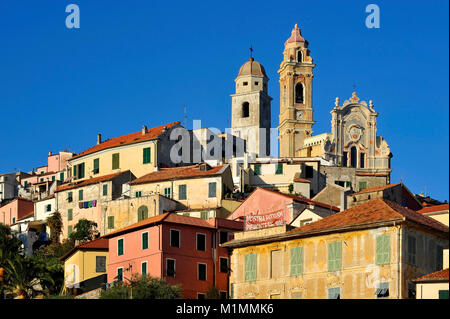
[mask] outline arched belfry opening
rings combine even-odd
[[[297,54],[297,62],[300,63],[303,61],[303,56],[302,51],[298,51]]]
[[[357,150],[355,146],[352,146],[350,150],[350,163],[351,167],[356,168],[357,166]]]
[[[295,87],[295,103],[299,104],[303,104],[304,102],[304,88],[302,83],[297,83]]]
[[[244,118],[249,117],[249,104],[248,102],[244,102],[242,105],[242,117]]]

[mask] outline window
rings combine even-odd
[[[222,231],[220,231],[219,240],[219,244],[222,244],[228,241],[228,232]]]
[[[142,275],[146,275],[147,273],[147,262],[145,261],[146,262],[142,262],[141,265],[141,273]]]
[[[261,175],[261,164],[255,164],[254,167],[254,175]]]
[[[348,152],[343,152],[342,166],[345,167],[347,167],[348,157]]]
[[[196,234],[196,249],[199,251],[206,251],[206,235],[204,234]]]
[[[303,52],[299,51],[297,53],[297,62],[301,63],[303,59],[302,58],[302,53]]]
[[[303,272],[303,247],[292,247],[291,250],[291,255],[290,264],[291,266],[290,271],[290,275],[293,276],[297,276],[302,274]]]
[[[179,248],[180,246],[180,232],[179,230],[175,230],[171,229],[170,232],[170,245],[171,247],[175,247]]]
[[[168,188],[164,188],[164,196],[170,198],[171,198],[171,189],[169,186]]]
[[[364,168],[365,166],[365,155],[364,153],[360,153],[360,168]]]
[[[43,182],[44,180],[44,178],[40,178],[40,182]]]
[[[108,229],[114,229],[114,216],[108,216]]]
[[[141,197],[142,195],[142,191],[136,191],[135,193],[135,197]]]
[[[207,211],[201,211],[200,214],[200,218],[206,220],[209,218],[209,212]]]
[[[295,103],[299,104],[303,104],[304,100],[304,92],[302,83],[297,83],[295,87]]]
[[[151,162],[151,151],[150,147],[148,147],[143,149],[143,164],[147,164]]]
[[[416,285],[417,284],[409,282],[411,283],[408,283],[408,299],[416,299]]]
[[[408,236],[408,263],[412,265],[416,265],[416,238],[412,236]]]
[[[276,170],[275,174],[283,174],[283,163],[277,163]]]
[[[55,176],[53,174],[52,179],[52,181],[55,181]]]
[[[51,204],[47,204],[49,205],[46,205],[46,212],[50,212],[51,210]]]
[[[117,268],[117,277],[116,277],[118,281],[122,281],[123,279],[123,268]]]
[[[206,299],[206,295],[203,293],[197,293],[197,299]],[[244,83],[246,83],[245,81]]]
[[[330,242],[328,245],[328,271],[336,271],[341,269],[342,257],[342,242],[340,241],[336,241],[334,242]]]
[[[170,277],[175,277],[175,272],[176,268],[175,267],[175,260],[173,259],[166,259],[166,275]]]
[[[186,190],[186,186],[184,183],[183,185],[179,185],[179,200],[186,200],[187,198]]]
[[[439,299],[449,299],[449,290],[439,290]]]
[[[46,171],[41,171],[40,173],[42,176],[45,172]]]
[[[257,271],[257,266],[256,253],[250,253],[245,255],[245,281],[255,281],[257,276],[256,269]]]
[[[246,118],[249,117],[249,104],[248,102],[244,102],[242,105],[242,118]]]
[[[219,294],[219,298],[222,299],[227,299],[227,292],[225,291],[220,291]]]
[[[139,207],[137,212],[138,216],[138,222],[140,221],[148,218],[148,210],[147,206],[143,205]]]
[[[68,216],[67,214],[68,221],[72,221],[73,219],[73,209],[68,209]]]
[[[74,179],[78,179],[86,177],[85,176],[85,164],[83,163],[76,165],[73,168],[73,173]]]
[[[24,186],[26,189],[28,185],[28,181],[24,181]]]
[[[248,84],[248,82],[243,82],[243,86],[247,86]]]
[[[216,197],[216,182],[213,182],[209,183],[209,190],[208,195],[211,199],[211,197]]]
[[[356,168],[357,166],[357,153],[356,146],[355,148],[354,146],[350,148],[350,163],[351,167]]]
[[[390,235],[388,234],[383,234],[385,235],[381,235],[377,236],[376,241],[376,264],[378,265],[389,264],[390,262]]]
[[[107,196],[108,192],[108,186],[109,185],[105,184],[103,186],[103,196]]]
[[[112,169],[118,169],[120,166],[120,162],[119,153],[115,153],[113,154],[112,155]]]
[[[148,235],[149,236],[148,232],[144,232],[143,234],[142,232],[142,247],[143,251],[144,249],[148,249],[149,239]]]
[[[206,264],[200,263],[198,263],[198,280],[200,280],[205,281],[206,279]]]
[[[68,226],[68,235],[70,235],[71,234],[73,230],[73,226]]]
[[[313,178],[314,174],[314,170],[313,166],[305,165],[305,178]]]
[[[60,179],[59,177],[60,181],[64,181],[64,174],[62,171],[60,174]]]
[[[79,201],[82,201],[83,199],[83,190],[79,190]]]
[[[68,202],[72,202],[73,200],[73,196],[72,192],[69,192],[68,195],[68,199],[67,197]]]
[[[93,174],[98,174],[99,172],[99,158],[95,159],[94,158],[93,165]]]
[[[306,219],[300,220],[300,227],[308,224],[312,223],[312,218],[310,218]]]
[[[437,245],[436,250],[436,271],[444,269],[443,268],[443,247],[439,245]]]
[[[361,182],[359,182],[359,191],[361,191],[367,188],[367,182],[363,181]]]
[[[106,272],[106,256],[96,256],[96,272]]]
[[[15,223],[16,219],[14,216],[12,219],[13,225]]]
[[[77,178],[77,165],[74,165],[73,168],[73,179],[76,180]]]
[[[282,275],[282,256],[283,258],[282,251],[280,250],[274,250],[272,251],[271,252],[271,267],[270,271],[271,278],[280,278]]]
[[[223,257],[219,257],[220,271],[222,273],[228,273],[228,258]]]
[[[119,239],[118,242],[118,256],[120,256],[124,254],[124,239],[122,238],[123,239]]]
[[[328,291],[328,299],[341,299],[340,296],[340,287],[336,287],[334,288],[329,288]]]
[[[389,297],[389,283],[380,283],[377,285],[376,294],[377,298],[385,298]]]

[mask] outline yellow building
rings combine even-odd
[[[287,225],[235,233],[235,239],[222,245],[232,249],[231,260],[230,295],[233,299],[272,298],[295,299],[320,299],[329,298],[352,299],[391,298],[406,298],[413,295],[414,285],[411,280],[435,270],[440,266],[437,261],[441,259],[443,249],[448,248],[448,227],[409,209],[381,199],[374,200],[289,231]]]
[[[432,218],[448,226],[449,226],[449,204],[447,203],[448,204],[435,205],[427,206],[418,211],[418,212],[423,214],[424,215]]]
[[[211,167],[205,163],[188,166],[184,166],[171,168],[162,168],[157,171],[143,176],[129,183],[131,188],[131,196],[146,196],[154,194],[160,194],[166,197],[177,201],[190,209],[208,209],[222,207],[222,200],[233,191],[233,182],[230,168],[228,164]]]
[[[77,294],[84,293],[99,288],[103,288],[107,281],[107,267],[109,255],[108,245],[109,241],[103,238],[99,238],[76,246],[60,258],[64,263],[64,289],[69,290]]]
[[[170,165],[170,151],[171,147],[177,141],[170,141],[170,132],[175,128],[180,127],[179,122],[175,122],[160,126],[148,129],[144,125],[141,131],[117,137],[102,141],[100,133],[97,138],[97,144],[90,148],[72,157],[69,161],[71,172],[70,177],[72,181],[79,181],[129,170],[137,177],[139,177],[154,171],[156,167]]]
[[[442,270],[429,274],[413,280],[416,284],[416,299],[449,299],[449,268],[447,268]]]

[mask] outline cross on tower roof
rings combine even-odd
[[[251,54],[251,58],[252,56],[253,49],[251,45],[250,48],[249,47]]]

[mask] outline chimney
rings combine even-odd
[[[147,132],[147,127],[144,125],[143,124],[142,131],[142,135],[145,135]]]
[[[52,152],[50,150],[48,153],[48,156],[52,156]]]
[[[97,145],[101,144],[102,142],[101,134],[99,132],[97,135]]]
[[[165,125],[162,130],[163,134],[164,133],[167,131],[167,127]]]

